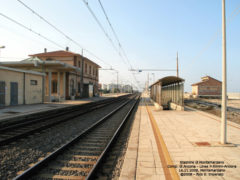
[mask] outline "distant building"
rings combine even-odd
[[[108,85],[108,89],[110,92],[111,93],[117,92],[117,89],[120,87],[116,84],[111,83],[111,84]]]
[[[221,96],[222,91],[222,82],[209,76],[207,76],[200,78],[203,80],[200,82],[192,84],[192,95],[199,97],[202,96]]]
[[[114,93],[118,92],[123,93],[132,93],[133,91],[133,90],[132,86],[128,85],[118,84],[119,85],[112,83],[110,84],[102,84],[102,90],[105,91],[109,91],[110,93]]]
[[[102,84],[102,90],[108,90],[108,85],[106,84]]]
[[[124,85],[122,88],[122,92],[127,93],[132,93],[133,89],[132,86],[128,85]]]
[[[79,54],[71,52],[66,47],[66,51],[61,50],[57,51],[49,52],[45,49],[43,53],[41,53],[30,55],[31,58],[25,60],[12,62],[1,62],[0,65],[24,70],[28,70],[37,71],[42,73],[46,73],[46,77],[44,80],[43,87],[45,94],[45,101],[61,100],[70,99],[74,99],[80,97],[91,97],[98,94],[98,87],[99,75],[98,70],[100,66],[87,58]]]

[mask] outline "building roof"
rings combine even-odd
[[[47,74],[43,73],[42,73],[34,71],[25,70],[13,68],[8,67],[0,66],[0,69],[12,71],[25,73],[37,75],[41,76],[45,76]]]
[[[34,54],[28,56],[35,57],[69,57],[78,56],[82,56],[79,54],[68,51],[60,50],[58,51],[46,52],[42,53]]]
[[[85,61],[86,60],[87,60],[94,64],[100,68],[101,68],[100,66],[91,60],[81,55],[77,53],[72,52],[68,51],[61,50],[57,51],[47,52],[35,54],[28,55],[31,57],[40,57],[38,58],[45,57],[71,57],[78,56],[82,58],[83,57]]]
[[[203,80],[201,81],[193,84],[190,86],[195,86],[205,84],[205,83],[208,84],[210,80],[212,80],[218,83],[222,83],[222,82],[216,79],[209,76],[205,76],[201,78]]]
[[[149,86],[151,87],[156,84],[161,82],[162,86],[165,86],[176,83],[184,82],[185,80],[179,77],[173,76],[169,76],[162,78],[158,80],[154,83],[151,85]]]

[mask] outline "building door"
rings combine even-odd
[[[5,82],[4,81],[0,81],[0,106],[5,106]]]
[[[84,84],[83,89],[83,97],[89,97],[89,85],[88,84]]]
[[[10,105],[17,105],[18,103],[18,83],[16,82],[11,82],[10,85],[10,96],[11,94],[10,101]]]
[[[70,96],[75,96],[74,82],[74,80],[72,78],[70,81]]]

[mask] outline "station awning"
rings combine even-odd
[[[32,57],[21,61],[15,61],[1,62],[0,65],[9,67],[20,68],[29,68],[40,69],[41,71],[42,67],[43,67],[47,69],[65,71],[81,71],[81,69],[75,66],[73,66],[69,64],[58,61],[43,61],[40,59],[36,57]]]
[[[161,81],[162,86],[165,86],[176,83],[184,82],[185,80],[179,77],[173,76],[168,76],[163,78],[162,78],[158,80],[154,83],[151,85],[150,84],[150,88],[154,85],[160,83]]]

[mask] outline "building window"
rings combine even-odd
[[[89,74],[91,74],[91,66],[89,66]]]
[[[30,84],[33,85],[37,85],[37,80],[30,80]]]
[[[96,69],[96,76],[98,76],[98,69]]]
[[[87,64],[85,64],[85,72],[87,75]]]
[[[93,77],[95,75],[95,71],[93,67]]]
[[[57,80],[53,80],[52,83],[52,93],[57,93]]]
[[[78,67],[81,67],[81,61],[78,61]]]

